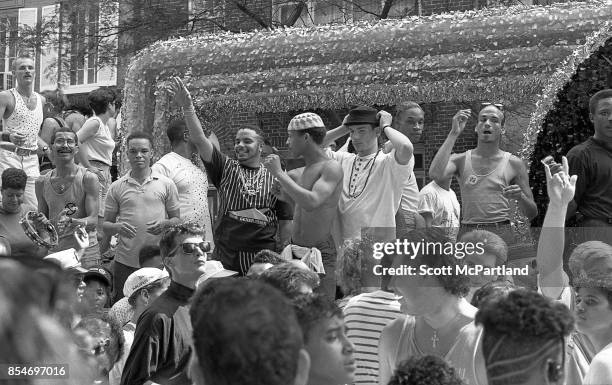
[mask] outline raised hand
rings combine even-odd
[[[190,94],[186,87],[180,78],[176,77],[172,77],[168,85],[167,90],[168,94],[174,99],[176,103],[182,107],[187,107],[192,104],[192,99]]]
[[[154,235],[160,235],[164,228],[164,223],[160,221],[155,221],[157,222],[148,223],[147,232]]]
[[[567,158],[563,156],[562,161],[562,170],[552,175],[549,165],[544,164],[547,183],[547,191],[551,206],[552,205],[557,205],[566,206],[574,199],[576,180],[577,182],[577,175],[569,176],[569,168]]]
[[[80,251],[81,250],[85,249],[90,246],[89,245],[89,236],[84,226],[78,226],[74,231],[73,235],[77,242]]]
[[[276,177],[282,173],[282,168],[280,160],[280,156],[273,154],[264,158],[263,162],[262,162],[264,166],[272,175]]]
[[[383,128],[383,127],[387,126],[391,126],[392,122],[392,115],[389,113],[383,110],[382,110],[377,113],[377,119],[379,119],[379,127]]]
[[[456,134],[457,136],[461,134],[465,128],[466,124],[468,120],[471,115],[471,109],[465,109],[463,110],[459,110],[454,116],[452,120],[452,126],[451,133]]]

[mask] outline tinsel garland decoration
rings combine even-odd
[[[171,76],[181,76],[195,96],[198,111],[221,116],[238,107],[261,111],[264,105],[268,112],[313,108],[337,108],[361,101],[374,101],[367,94],[371,93],[385,98],[375,104],[383,104],[405,96],[418,101],[467,99],[490,84],[505,90],[512,89],[511,98],[529,95],[534,88],[526,81],[531,79],[539,86],[538,73],[543,80],[576,45],[584,43],[584,37],[598,28],[602,21],[610,19],[612,11],[605,2],[560,4],[546,7],[516,7],[478,10],[423,17],[308,28],[290,28],[282,30],[236,34],[200,35],[156,43],[138,53],[129,66],[125,87],[124,128],[128,131],[145,129],[146,111],[158,110],[159,106],[151,107],[157,96],[152,99],[150,89],[160,93],[159,84]],[[520,77],[524,77],[524,88],[520,88]]]
[[[548,81],[546,86],[537,99],[536,108],[531,116],[529,124],[523,135],[524,139],[524,144],[519,153],[520,157],[529,162],[535,146],[538,134],[543,129],[543,121],[558,99],[558,94],[576,72],[579,66],[596,51],[606,43],[606,41],[612,37],[612,22],[608,21],[595,33],[587,37],[585,44],[574,50],[570,56],[566,58],[562,65],[553,73]]]
[[[126,80],[123,130],[127,132],[142,130],[153,132],[159,154],[168,150],[165,130],[170,118],[181,116],[176,106],[167,99],[163,83],[171,76],[181,76],[192,93],[196,110],[205,128],[209,130],[232,114],[239,112],[262,113],[320,109],[343,109],[357,104],[392,105],[405,100],[417,100],[424,103],[442,101],[496,100],[511,104],[533,96],[542,90],[551,72],[605,20],[612,18],[612,8],[602,2],[561,4],[550,7],[515,7],[462,12],[424,17],[309,28],[291,28],[277,31],[240,34],[201,35],[155,43],[140,52],[131,62]]]

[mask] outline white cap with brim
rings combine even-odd
[[[141,268],[134,272],[129,275],[124,284],[123,291],[124,296],[128,298],[134,293],[139,290],[161,279],[169,277],[168,271],[152,267],[144,267],[146,268]]]
[[[196,284],[196,287],[200,285],[209,279],[218,278],[228,277],[237,275],[238,272],[225,269],[220,261],[208,260],[204,266],[205,272],[201,275]]]
[[[76,250],[74,248],[70,248],[65,250],[47,255],[43,259],[53,262],[59,265],[62,269],[68,271],[68,270],[75,271],[80,273],[84,273],[88,271],[87,269],[82,266],[78,258]]]

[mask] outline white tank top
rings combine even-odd
[[[33,92],[32,95],[36,97],[36,106],[34,110],[30,110],[21,96],[15,88],[9,89],[15,100],[15,106],[14,110],[7,120],[3,118],[3,131],[10,133],[18,133],[24,135],[26,138],[24,145],[20,148],[31,150],[37,150],[38,135],[43,121],[43,111],[40,94]]]
[[[95,134],[79,146],[87,150],[88,160],[92,160],[101,162],[111,166],[112,164],[112,155],[115,147],[115,143],[110,132],[110,130],[107,125],[103,123],[99,117],[94,116],[86,120],[85,124],[93,119],[99,122],[99,128]]]

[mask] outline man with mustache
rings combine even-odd
[[[48,146],[39,136],[40,127],[43,121],[43,107],[46,102],[44,97],[33,91],[36,69],[34,60],[28,56],[21,56],[14,59],[13,64],[13,74],[17,83],[16,87],[6,91],[0,92],[0,115],[3,119],[1,141],[5,142],[0,149],[0,173],[6,168],[19,168],[24,170],[28,176],[24,199],[25,204],[33,208],[37,207],[35,188],[35,181],[40,175],[39,169],[38,152],[44,152],[47,156]]]
[[[51,135],[52,158],[56,168],[46,174],[36,182],[36,193],[38,204],[38,211],[50,219],[58,232],[59,242],[53,252],[62,251],[70,248],[79,249],[73,234],[76,227],[85,227],[89,234],[90,247],[85,250],[83,257],[84,268],[96,265],[100,256],[96,233],[98,198],[99,183],[96,174],[75,163],[75,157],[79,149],[76,134],[68,128],[60,128]]]

